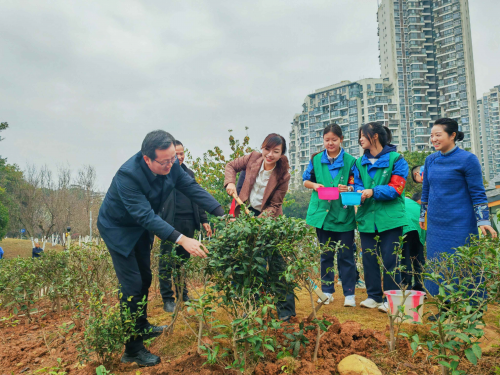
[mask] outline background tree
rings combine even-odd
[[[304,219],[306,218],[308,208],[311,197],[312,191],[313,190],[302,188],[296,190],[288,192],[285,198],[287,204],[283,206],[283,211],[286,216],[299,218]]]
[[[215,146],[213,150],[209,150],[203,154],[202,158],[191,161],[191,155],[187,151],[187,163],[194,172],[197,182],[206,190],[228,211],[232,198],[227,195],[224,185],[225,165],[229,162],[235,159],[253,151],[249,144],[250,139],[247,134],[242,142],[236,140],[232,134],[232,130],[229,130],[229,144],[232,152],[227,158],[220,147]]]
[[[407,179],[406,188],[406,196],[411,197],[414,193],[422,191],[422,184],[415,183],[412,178],[411,171],[414,166],[424,165],[426,157],[434,152],[428,151],[406,151],[402,153],[409,166],[409,174]]]
[[[7,207],[0,203],[0,241],[3,239],[7,232],[9,224],[9,213]],[[0,200],[4,194],[5,196],[5,189],[4,189],[0,187]]]
[[[8,127],[8,123],[6,122],[1,122],[0,125],[0,132],[7,129]],[[0,141],[4,140],[4,138],[0,137]]]

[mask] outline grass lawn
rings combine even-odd
[[[32,256],[32,245],[31,240],[23,240],[19,239],[7,238],[0,241],[0,247],[2,247],[4,251],[4,258],[7,259],[18,257],[18,256],[26,258]],[[59,245],[53,246],[48,242],[45,247],[45,250],[64,250],[63,246]],[[41,248],[44,243],[40,243]]]

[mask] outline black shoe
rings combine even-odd
[[[162,334],[164,329],[168,328],[168,325],[158,326],[154,326],[152,325],[145,329],[145,334],[142,335],[144,341],[145,340],[157,337],[161,335]]]
[[[134,354],[127,354],[126,352],[122,355],[121,362],[124,363],[131,363],[135,362],[138,366],[145,367],[153,366],[158,364],[161,362],[161,358],[149,352],[145,347],[138,352]]]
[[[165,312],[169,313],[173,313],[175,309],[176,305],[177,304],[173,301],[167,301],[166,303],[165,301],[163,308]]]
[[[428,321],[432,322],[436,322],[440,319],[440,315],[438,312],[437,314],[429,316],[428,319]]]
[[[286,316],[278,318],[283,322],[287,323],[290,322],[291,316]]]

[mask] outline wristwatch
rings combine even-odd
[[[350,186],[348,186],[348,192],[353,192],[354,191],[354,187]]]

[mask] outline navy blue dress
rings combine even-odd
[[[468,244],[471,238],[478,235],[478,225],[490,225],[487,201],[479,159],[473,154],[457,147],[446,154],[439,152],[432,154],[426,158],[423,185],[421,222],[426,209],[427,211],[427,259],[437,258],[443,252],[453,254],[456,248]],[[437,285],[426,282],[426,287],[432,295],[438,294]]]

